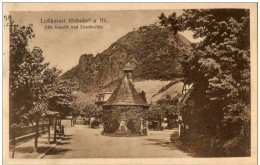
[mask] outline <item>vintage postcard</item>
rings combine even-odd
[[[188,164],[255,165],[257,161],[257,3],[3,3],[3,65],[4,69],[3,80],[4,89],[3,132],[3,150],[4,164]]]

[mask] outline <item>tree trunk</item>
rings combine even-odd
[[[42,121],[42,127],[41,125],[42,132],[44,135],[45,131],[44,118]]]
[[[14,158],[15,151],[16,143],[16,137],[15,139],[16,133],[15,134],[16,130],[13,130],[13,147],[12,158]]]
[[[57,123],[57,118],[55,116],[54,123],[54,143],[56,143],[56,137]]]
[[[38,146],[38,142],[39,128],[39,120],[37,116],[36,121],[36,126],[35,137],[34,148],[34,152],[37,152]]]
[[[160,119],[159,122],[159,130],[161,130],[162,124],[162,119]]]
[[[51,121],[51,117],[49,117],[48,130],[48,144],[50,144],[50,127]]]
[[[172,119],[167,118],[167,125],[168,129],[172,129],[173,127],[173,123]]]
[[[179,139],[181,136],[181,132],[182,134],[181,129],[181,124],[179,122],[178,127],[178,131]]]
[[[59,134],[61,137],[61,128],[62,130],[61,125],[61,118],[59,121]]]

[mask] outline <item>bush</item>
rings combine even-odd
[[[131,133],[136,133],[135,123],[134,123],[132,119],[130,119],[127,123],[127,127],[130,131],[131,129]]]
[[[179,141],[179,136],[178,132],[173,132],[175,133],[172,133],[170,138],[171,142],[175,143],[175,142]]]
[[[107,133],[113,133],[118,129],[120,125],[119,121],[122,113],[126,113],[126,115],[128,122],[126,125],[129,130],[131,130],[131,133],[137,134],[141,134],[145,131],[141,130],[141,124],[145,125],[144,124],[144,122],[146,119],[145,117],[147,110],[142,107],[136,106],[112,106],[110,107],[105,107],[103,111],[102,119],[104,123],[104,132]],[[115,120],[117,121],[112,121]]]
[[[120,124],[116,119],[113,119],[111,123],[109,124],[108,133],[113,133],[119,128]]]
[[[224,153],[228,156],[235,156],[240,157],[245,156],[249,156],[251,155],[250,148],[250,139],[248,137],[244,136],[238,136],[224,143],[223,147],[224,149]]]

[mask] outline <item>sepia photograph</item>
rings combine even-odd
[[[91,9],[77,8],[66,10],[48,8],[59,4],[46,3],[38,9],[31,4],[10,3],[4,5],[3,25],[4,47],[4,97],[4,127],[3,131],[4,155],[9,162],[21,163],[22,161],[37,160],[38,164],[45,161],[58,165],[60,160],[65,164],[80,160],[86,161],[94,159],[107,160],[135,159],[158,160],[162,159],[174,161],[195,160],[198,165],[201,160],[216,159],[237,158],[244,164],[255,164],[257,151],[257,114],[256,100],[257,88],[256,60],[257,12],[257,3],[246,4],[234,4],[234,8],[212,3],[211,6],[190,4],[182,5],[173,3],[166,8],[145,8],[137,3],[125,4],[114,10],[105,8],[100,11],[93,3]],[[130,8],[135,5],[141,8]],[[73,4],[66,3],[65,7]]]

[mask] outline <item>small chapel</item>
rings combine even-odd
[[[128,62],[123,69],[124,75],[121,81],[105,104],[103,104],[103,115],[104,133],[112,134],[127,135],[147,135],[148,127],[147,113],[148,111],[149,105],[142,99],[137,91],[134,86],[133,81],[133,66]]]

